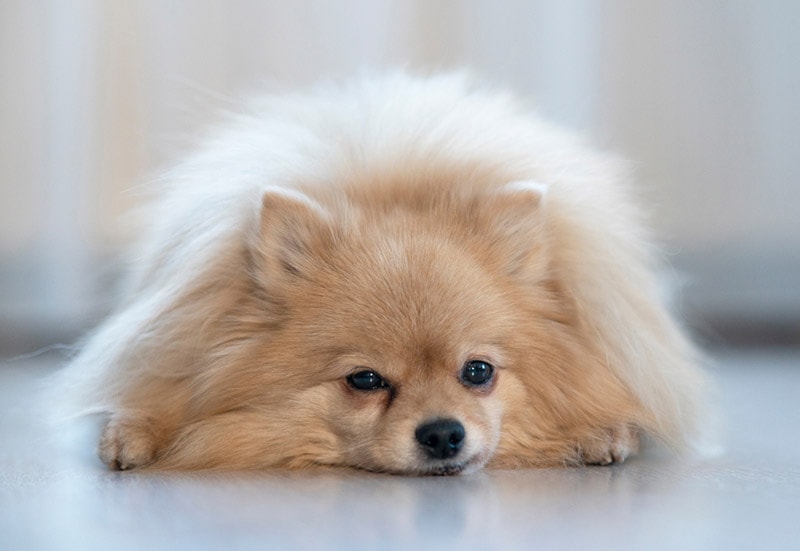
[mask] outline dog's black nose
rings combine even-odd
[[[452,457],[456,455],[462,447],[466,435],[466,431],[461,423],[455,420],[447,419],[440,419],[420,425],[416,430],[415,435],[417,440],[421,446],[431,458],[438,459],[444,459]]]

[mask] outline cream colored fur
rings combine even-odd
[[[477,89],[457,74],[420,79],[399,73],[254,103],[162,179],[163,195],[151,212],[124,302],[90,337],[63,377],[80,410],[109,416],[99,452],[104,461],[120,468],[297,468],[345,466],[400,473],[453,473],[489,466],[504,468],[614,462],[636,452],[641,434],[671,448],[684,450],[696,437],[703,411],[705,382],[696,353],[664,305],[653,254],[622,163],[590,151],[572,137],[544,123],[511,96]],[[468,433],[457,461],[429,460],[420,454],[413,429],[427,419],[457,418]],[[467,388],[458,378],[462,364],[475,357],[496,365],[496,379],[488,389]],[[392,383],[393,390],[365,392],[348,387],[346,376],[362,366],[374,369]]]

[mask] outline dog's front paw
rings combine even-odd
[[[101,460],[115,470],[128,470],[146,465],[153,461],[157,449],[159,438],[159,431],[156,423],[145,417],[140,417],[121,415],[114,415],[108,421],[101,436],[98,453]]]
[[[624,462],[629,457],[637,453],[639,449],[639,436],[637,430],[629,425],[623,424],[608,430],[594,439],[587,442],[582,443],[579,450],[582,462],[587,465],[607,465]]]

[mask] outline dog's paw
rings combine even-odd
[[[639,436],[637,430],[629,425],[623,424],[608,430],[603,434],[590,441],[582,443],[580,449],[581,461],[586,465],[607,465],[624,462],[629,457],[636,454],[639,449]]]
[[[128,470],[146,465],[154,459],[157,450],[159,435],[157,424],[149,418],[120,415],[114,415],[108,421],[102,433],[99,446],[98,453],[101,460],[114,470]]]

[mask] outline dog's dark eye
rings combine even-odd
[[[492,379],[494,372],[494,367],[490,364],[486,362],[478,360],[473,360],[466,363],[462,369],[461,378],[468,386],[480,386],[489,383]]]
[[[353,387],[359,390],[368,391],[372,391],[390,387],[388,383],[376,372],[372,370],[363,370],[352,374],[347,377],[348,384]]]

